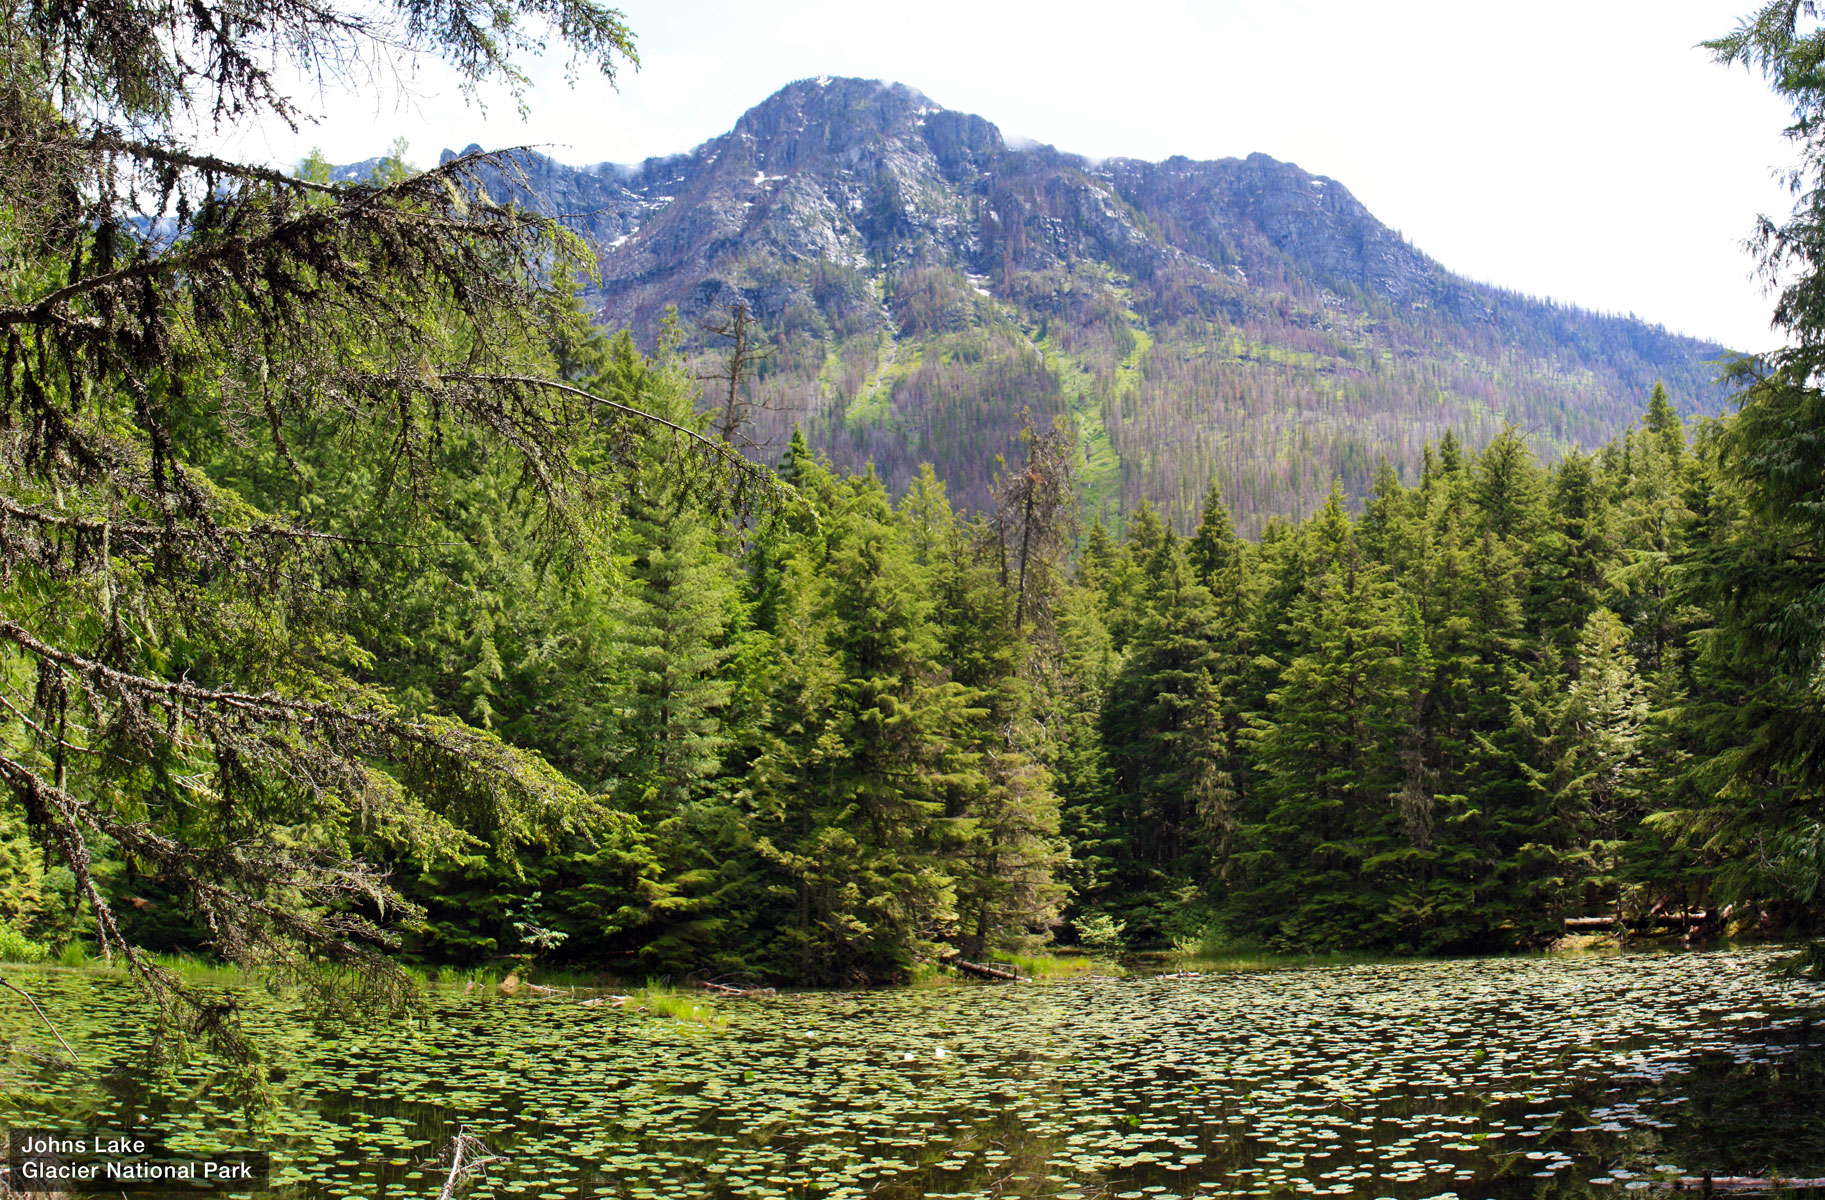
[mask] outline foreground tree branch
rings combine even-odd
[[[287,70],[335,81],[396,55],[439,54],[467,80],[525,85],[522,63],[550,33],[610,77],[634,52],[620,15],[594,0],[406,1],[355,10],[316,0],[260,0],[229,15],[203,4],[102,2],[11,4],[0,41],[0,789],[48,862],[69,868],[104,956],[125,961],[169,1026],[242,1052],[231,1002],[202,996],[138,950],[101,860],[160,886],[222,957],[317,980],[325,964],[395,1000],[405,991],[388,958],[398,924],[415,916],[390,879],[391,856],[482,849],[494,854],[615,818],[544,761],[418,697],[407,703],[376,681],[370,592],[463,546],[418,536],[455,481],[505,464],[517,481],[507,506],[539,523],[554,556],[599,556],[625,466],[648,436],[679,441],[676,469],[735,508],[786,495],[765,473],[691,427],[586,387],[573,365],[592,336],[572,287],[594,265],[584,244],[553,217],[497,199],[497,180],[518,177],[514,154],[478,155],[353,185],[231,161],[186,144],[195,120],[298,120],[305,111],[274,82]]]

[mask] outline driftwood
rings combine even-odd
[[[978,977],[998,981],[1017,982],[1022,980],[1015,972],[1003,968],[969,961],[959,958],[951,961],[949,965],[960,971]]]
[[[1705,924],[1712,919],[1708,910],[1695,910],[1687,913],[1664,913],[1622,918],[1620,922],[1614,915],[1589,917],[1565,918],[1563,923],[1566,930],[1590,930],[1614,928],[1619,924],[1628,929],[1641,930],[1663,925],[1676,926],[1696,926]]]
[[[470,1134],[465,1125],[448,1143],[436,1161],[440,1164],[447,1159],[449,1163],[449,1172],[436,1200],[452,1200],[492,1163],[503,1161],[504,1156],[496,1154],[484,1143]]]
[[[515,996],[521,993],[537,996],[556,997],[575,1000],[583,1007],[598,1007],[602,1006],[623,1007],[631,997],[624,995],[610,994],[578,999],[576,987],[554,987],[522,981],[517,974],[511,974],[499,984],[499,991],[504,995]]]
[[[1163,974],[1157,977],[1162,980],[1188,980],[1199,979],[1203,977],[1201,972],[1191,971],[1181,971],[1179,972]]]
[[[712,981],[699,981],[699,986],[717,996],[730,999],[769,997],[776,995],[776,989],[769,987],[744,988]]]
[[[33,997],[3,977],[0,977],[0,985],[23,997],[46,1027],[68,1055],[73,1063],[80,1063],[79,1057],[64,1039],[56,1027],[45,1014]]]
[[[1671,1182],[1671,1189],[1681,1191],[1748,1193],[1770,1191],[1777,1189],[1789,1190],[1825,1188],[1825,1178],[1790,1178],[1780,1177],[1768,1178],[1723,1176],[1682,1177]]]
[[[1735,904],[1725,905],[1721,912],[1711,912],[1705,922],[1687,927],[1683,940],[1685,945],[1690,946],[1702,942],[1723,928],[1730,919],[1736,908]]]

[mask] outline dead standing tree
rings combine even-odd
[[[770,410],[768,405],[744,393],[743,383],[752,381],[755,366],[773,355],[774,348],[756,343],[757,326],[745,302],[738,301],[730,307],[727,319],[717,321],[698,319],[698,325],[705,333],[728,340],[722,369],[698,375],[700,382],[723,382],[720,410],[712,422],[712,429],[724,442],[747,449],[758,448],[758,444],[746,436],[744,430],[751,424],[754,411]]]
[[[1048,431],[1037,432],[1028,418],[1021,435],[1027,451],[1025,461],[1018,469],[1008,470],[1005,463],[994,488],[996,510],[991,527],[997,540],[1002,584],[1015,598],[1014,626],[1017,633],[1031,623],[1040,633],[1051,630],[1051,600],[1056,593],[1063,563],[1075,535],[1077,514],[1076,435],[1066,419],[1060,417]]]

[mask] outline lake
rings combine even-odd
[[[32,1098],[8,1124],[154,1130],[179,1150],[267,1145],[277,1197],[435,1197],[442,1172],[423,1163],[463,1123],[508,1159],[468,1194],[538,1198],[1005,1197],[1142,1200],[1239,1194],[1419,1197],[1615,1196],[1701,1173],[1825,1176],[1825,1050],[1806,1013],[1825,1008],[1825,985],[1769,976],[1775,950],[1403,962],[1233,974],[936,987],[703,1002],[700,1022],[549,999],[434,990],[420,1016],[381,1021],[309,1021],[295,999],[250,993],[246,1016],[275,1072],[268,1141],[251,1138],[207,1059],[155,1070],[146,1065],[145,1011],[129,983],[102,973],[9,967],[84,1056],[80,1071],[20,1051],[50,1041],[17,996],[0,1003],[0,1035],[16,1043],[7,1070]]]

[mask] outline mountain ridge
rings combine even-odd
[[[1039,143],[1014,145],[986,118],[945,108],[906,84],[822,76],[789,83],[692,151],[625,164],[567,167],[539,154],[521,157],[531,200],[572,218],[599,249],[601,281],[588,292],[604,325],[632,327],[647,344],[669,307],[695,335],[696,320],[745,303],[777,350],[752,385],[759,441],[778,443],[794,423],[843,466],[872,462],[897,486],[929,459],[965,505],[985,505],[998,452],[1011,452],[1024,413],[1040,420],[1069,413],[1085,438],[1087,491],[1093,511],[1114,519],[1146,495],[1183,527],[1209,483],[1221,484],[1246,525],[1309,510],[1336,477],[1360,497],[1383,453],[1410,479],[1422,444],[1450,429],[1473,447],[1513,420],[1545,457],[1604,442],[1639,413],[1654,382],[1663,378],[1685,412],[1716,413],[1724,398],[1706,362],[1723,348],[1632,319],[1534,298],[1456,275],[1376,218],[1343,183],[1260,153],[1218,160],[1089,158]],[[697,336],[692,347],[710,354],[716,339]]]

